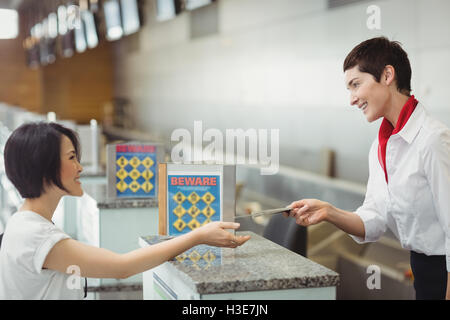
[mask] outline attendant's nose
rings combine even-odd
[[[358,100],[358,98],[352,94],[350,96],[350,105],[352,106],[356,104],[357,104]]]

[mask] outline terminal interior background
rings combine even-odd
[[[113,39],[100,39],[94,48],[76,49],[67,56],[31,64],[26,54],[30,29],[52,10],[65,1],[59,1],[1,0],[0,8],[18,10],[20,29],[16,39],[0,39],[0,97],[1,151],[10,132],[25,121],[47,120],[49,116],[76,130],[80,136],[82,148],[82,163],[87,173],[106,170],[106,144],[124,141],[157,141],[164,145],[168,158],[176,142],[171,140],[172,131],[182,128],[194,133],[194,121],[201,121],[203,129],[214,128],[225,134],[227,129],[279,129],[279,172],[275,175],[264,175],[247,164],[237,165],[236,215],[255,210],[283,206],[295,200],[308,197],[319,198],[346,210],[355,210],[363,203],[368,173],[368,152],[382,122],[368,123],[358,108],[350,105],[350,97],[345,85],[342,64],[348,52],[361,41],[381,35],[400,42],[408,53],[412,68],[412,93],[432,115],[450,127],[450,79],[450,3],[446,0],[385,0],[381,1],[345,0],[218,0],[191,10],[184,10],[171,17],[164,16],[160,5],[163,1],[139,0],[140,24],[138,31]],[[408,253],[389,232],[377,243],[358,245],[347,235],[329,224],[323,223],[307,228],[306,257],[340,273],[341,281],[337,294],[337,299],[412,299],[413,292]],[[1,163],[0,234],[22,200],[6,178],[2,156]],[[383,289],[369,291],[365,287],[368,265],[382,265]],[[139,291],[92,294],[92,299],[142,299]],[[269,219],[260,218],[241,222],[241,228],[262,235]],[[372,14],[368,9],[372,4],[379,8],[379,28],[370,28],[368,21]],[[84,208],[88,211],[95,207],[95,195]],[[94,127],[98,150],[92,152]],[[84,0],[70,2],[82,6]],[[77,226],[82,225],[82,218],[78,217]]]

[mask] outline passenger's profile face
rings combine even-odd
[[[74,147],[71,140],[66,136],[62,134],[61,141],[61,153],[60,157],[61,161],[61,173],[60,173],[62,185],[69,191],[69,195],[76,196],[82,196],[83,192],[79,178],[83,168],[80,164],[77,158]]]
[[[386,107],[386,103],[389,97],[389,91],[387,86],[382,81],[378,82],[376,80],[371,74],[360,71],[358,65],[345,71],[345,81],[347,88],[350,92],[350,104],[359,108],[364,114],[368,122],[372,122],[384,116]]]

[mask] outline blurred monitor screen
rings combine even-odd
[[[18,13],[16,10],[4,9],[0,9],[0,39],[12,39],[17,37],[19,33],[19,18]]]
[[[180,11],[181,4],[179,0],[157,0],[156,4],[157,14],[157,20],[160,21],[164,21],[172,19],[176,17],[176,16]]]
[[[58,34],[58,27],[57,14],[53,12],[49,14],[48,19],[48,36],[52,38],[56,38]]]
[[[186,10],[193,10],[203,6],[205,6],[213,2],[213,0],[186,0],[185,5]]]
[[[87,47],[87,45],[85,35],[84,25],[82,22],[77,29],[76,27],[74,30],[75,34],[75,47],[77,52],[81,53],[85,51]]]
[[[120,0],[121,6],[123,31],[125,35],[129,35],[138,31],[140,26],[139,15],[139,11],[138,7],[137,0]]]
[[[98,44],[98,37],[95,24],[94,16],[92,12],[90,11],[83,11],[82,14],[82,20],[84,24],[86,34],[86,38],[87,46],[91,49],[97,46]]]
[[[106,36],[107,40],[112,41],[116,40],[121,38],[123,34],[121,23],[120,11],[119,4],[117,0],[107,0],[103,5],[105,18],[106,30]]]
[[[66,34],[67,30],[66,20],[67,14],[66,8],[64,5],[60,5],[62,6],[59,6],[57,11],[58,19],[58,30],[60,35],[62,35]]]

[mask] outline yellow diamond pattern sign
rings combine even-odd
[[[142,162],[142,164],[143,164],[145,168],[149,169],[154,163],[154,162],[150,157],[146,157]]]
[[[192,266],[198,270],[205,270],[212,266],[216,260],[220,264],[221,259],[217,260],[218,259],[211,249],[209,249],[205,252],[204,250],[200,249],[193,248],[175,257],[176,260],[181,263],[192,263]]]
[[[180,262],[183,262],[187,257],[188,259],[188,257],[186,253],[183,253],[181,254],[177,256],[176,255],[176,260]]]
[[[216,257],[210,250],[208,251],[203,255],[203,259],[208,262],[210,263],[215,260]]]
[[[182,231],[186,226],[186,224],[183,220],[179,219],[175,221],[173,225],[174,225],[174,226],[178,231]]]
[[[173,211],[176,216],[180,218],[187,212],[181,205],[178,205]]]
[[[200,199],[200,198],[196,192],[192,192],[188,197],[188,201],[193,204],[196,204]]]
[[[212,221],[219,221],[221,218],[220,210],[221,206],[220,199],[220,183],[215,183],[213,179],[219,179],[215,176],[201,175],[167,174],[167,204],[168,216],[166,228],[169,235],[177,235],[188,232],[208,223]],[[184,223],[179,223],[181,219]]]
[[[123,156],[121,156],[116,162],[119,167],[123,168],[128,164],[128,160]]]
[[[196,262],[201,259],[201,255],[195,250],[193,250],[189,255],[189,259],[190,257],[191,261]]]
[[[188,224],[189,227],[193,230],[199,227],[200,227],[200,223],[195,219],[192,219]]]
[[[179,192],[175,194],[173,198],[175,202],[178,202],[176,203],[180,204],[184,202],[186,198],[182,192]]]
[[[141,175],[139,171],[135,169],[133,169],[129,174],[129,175],[133,180],[137,180],[140,176]]]
[[[142,189],[147,193],[151,191],[154,187],[152,183],[151,185],[151,183],[147,181],[145,182],[141,185],[141,189]]]
[[[142,177],[146,180],[150,180],[153,176],[154,175],[152,171],[148,170],[146,170],[142,172]]]
[[[124,197],[128,196],[133,197],[141,197],[156,196],[155,186],[156,180],[155,176],[156,174],[154,170],[156,169],[155,162],[152,158],[153,156],[148,156],[149,153],[141,155],[136,152],[132,152],[128,153],[124,151],[116,152],[116,188],[118,197]]]
[[[136,156],[132,158],[131,159],[129,162],[129,163],[133,168],[137,168],[140,164],[140,161]]]
[[[122,192],[128,188],[128,185],[122,180],[120,181],[116,184],[116,188],[120,191]]]
[[[180,233],[185,228],[189,228],[193,230],[212,221],[211,219],[216,213],[216,211],[211,205],[216,199],[211,193],[207,192],[200,197],[195,191],[185,195],[183,192],[179,191],[174,195],[172,196],[172,200],[178,205],[171,211],[177,218],[173,224],[173,225]],[[185,218],[184,220],[180,219],[187,213],[193,218],[189,221]],[[186,206],[186,200],[190,204],[190,208]],[[198,219],[201,214],[205,217]],[[200,204],[200,208],[196,205]],[[203,203],[199,202],[203,200]]]
[[[209,206],[206,206],[202,211],[203,214],[208,218],[212,217],[214,215],[215,211],[214,209]]]
[[[191,207],[191,209],[190,207],[188,211],[189,215],[191,215],[194,219],[200,212],[200,211],[195,205]]]
[[[140,186],[136,181],[133,181],[129,186],[129,187],[133,192],[137,192],[139,190]]]
[[[202,199],[206,204],[210,205],[215,199],[215,197],[209,192],[205,193],[202,197]]]
[[[128,175],[128,173],[122,168],[117,172],[116,176],[119,177],[120,180],[124,180]]]

